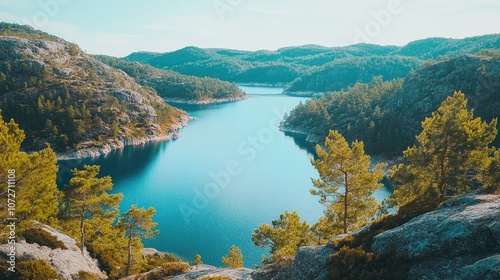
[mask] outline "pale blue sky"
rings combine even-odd
[[[0,0],[0,21],[30,24],[37,28],[76,43],[89,53],[125,56],[132,52],[141,50],[161,52],[176,50],[186,46],[213,47],[251,50],[266,49],[273,50],[286,46],[310,44],[318,44],[326,46],[340,46],[363,42],[367,42],[385,45],[403,45],[410,41],[430,37],[460,38],[500,32],[500,1],[496,0],[359,0],[355,1],[319,0],[153,0]]]

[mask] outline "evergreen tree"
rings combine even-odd
[[[298,213],[285,211],[285,213],[280,215],[280,219],[272,221],[272,225],[264,224],[260,225],[258,229],[254,230],[252,236],[252,240],[256,246],[263,248],[263,249],[270,245],[270,259],[263,257],[262,263],[267,264],[276,262],[286,256],[294,256],[299,247],[313,244],[313,239],[311,234],[309,225],[305,221],[301,222]]]
[[[243,256],[241,251],[242,250],[237,247],[233,245],[230,249],[229,253],[225,256],[222,258],[222,262],[229,267],[234,268],[243,267]]]
[[[5,203],[0,203],[0,221],[4,223],[7,218],[16,218],[18,227],[22,229],[30,220],[37,220],[41,222],[46,222],[50,217],[54,217],[58,213],[57,202],[60,194],[57,188],[56,181],[57,163],[55,153],[49,148],[30,154],[20,151],[21,144],[25,138],[25,134],[13,120],[6,124],[0,114],[0,196],[6,199]],[[14,203],[6,200],[15,201],[15,206],[11,207]]]
[[[105,225],[109,227],[116,218],[119,212],[118,207],[123,197],[120,193],[111,195],[107,193],[113,186],[111,178],[109,176],[97,178],[101,167],[95,165],[93,166],[85,165],[83,170],[74,169],[72,178],[68,186],[63,190],[64,196],[63,205],[67,219],[78,222],[78,225],[74,224],[69,224],[70,227],[77,232],[80,238],[80,245],[82,253],[84,253],[86,237],[86,229],[98,226]]]
[[[133,247],[133,243],[134,239],[148,238],[152,238],[159,233],[159,230],[151,230],[159,225],[151,220],[156,212],[156,210],[151,207],[145,211],[144,207],[139,209],[134,205],[125,213],[122,218],[120,218],[117,226],[125,230],[127,237],[128,243],[127,247],[128,251],[127,264],[125,275],[129,276],[132,266]]]
[[[199,265],[203,264],[202,258],[200,254],[196,254],[198,255],[195,255],[193,262],[194,265]]]
[[[490,150],[489,145],[495,139],[497,132],[496,128],[497,120],[495,119],[489,124],[478,118],[474,118],[474,113],[466,108],[467,102],[463,93],[457,91],[453,96],[447,98],[430,118],[426,118],[422,123],[423,130],[417,137],[418,145],[407,149],[403,154],[407,162],[392,169],[390,174],[395,187],[394,197],[400,205],[426,193],[433,193],[432,188],[441,195],[466,193],[477,186],[484,169],[488,167]]]
[[[494,151],[491,161],[485,173],[485,182],[484,182],[486,187],[491,189],[492,191],[496,193],[500,192],[500,149]]]
[[[369,222],[375,214],[378,204],[372,195],[374,191],[382,186],[379,182],[383,177],[383,170],[386,165],[378,164],[371,173],[370,169],[370,157],[365,155],[363,142],[355,141],[350,146],[340,133],[336,131],[330,131],[325,143],[325,149],[317,144],[316,149],[318,160],[311,159],[311,163],[319,171],[320,179],[313,179],[312,182],[315,188],[311,190],[311,194],[320,196],[320,203],[326,206],[325,215],[329,222],[336,224],[341,223],[343,234],[352,231]]]

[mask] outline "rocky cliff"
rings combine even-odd
[[[86,251],[82,254],[74,239],[59,231],[51,227],[44,225],[39,225],[41,229],[54,236],[63,243],[66,249],[52,249],[48,247],[39,245],[35,243],[31,244],[21,241],[15,245],[16,251],[17,262],[29,260],[45,260],[57,273],[61,279],[78,279],[78,274],[83,271],[94,275],[101,279],[107,279],[106,275],[102,273],[98,266],[98,261],[90,257],[88,252]],[[7,256],[10,250],[10,244],[2,244],[0,247],[0,259],[8,259]]]
[[[22,146],[27,150],[38,150],[50,144],[53,149],[67,157],[96,155],[132,143],[141,143],[153,140],[164,140],[174,137],[176,130],[188,121],[186,113],[168,105],[151,89],[140,85],[124,72],[111,67],[84,53],[76,45],[26,26],[0,23],[0,107],[2,115],[6,120],[13,118],[26,133],[26,139]]]
[[[500,279],[500,195],[493,195],[473,193],[448,200],[442,204],[439,209],[419,216],[400,226],[376,235],[371,248],[372,252],[381,254],[391,252],[407,259],[409,266],[408,279],[445,279],[454,280],[458,279],[479,280]],[[243,269],[218,268],[207,266],[195,266],[187,273],[172,278],[177,280],[198,279],[211,276],[221,276],[237,280],[323,280],[330,279],[328,271],[336,268],[327,263],[331,255],[337,252],[338,247],[331,241],[325,246],[301,247],[292,260],[285,260],[255,270]],[[370,230],[370,225],[352,235],[357,235]]]
[[[408,76],[403,83],[403,87],[387,104],[384,109],[391,111],[395,118],[401,121],[401,132],[403,136],[402,143],[411,143],[421,129],[421,123],[425,117],[429,117],[447,97],[452,95],[456,91],[461,91],[467,96],[469,108],[474,109],[474,113],[487,121],[499,116],[500,108],[500,58],[472,55],[467,55],[446,61],[430,63]]]

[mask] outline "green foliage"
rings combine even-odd
[[[390,253],[382,254],[367,252],[360,248],[356,248],[342,247],[339,251],[332,255],[330,257],[328,264],[328,279],[346,279],[358,280],[379,279],[383,280],[388,279],[407,279],[407,273],[409,269],[409,265],[404,257],[395,255]]]
[[[182,262],[170,262],[166,263],[162,266],[163,272],[165,276],[174,276],[182,274],[186,272],[190,269],[190,265],[188,263]]]
[[[382,186],[379,182],[383,177],[383,170],[386,166],[380,163],[370,172],[370,157],[364,153],[364,142],[354,141],[351,147],[338,131],[330,131],[329,135],[326,139],[324,149],[318,144],[316,148],[318,159],[310,161],[318,171],[321,179],[313,179],[312,181],[315,188],[311,190],[311,194],[320,196],[320,203],[326,206],[325,215],[329,222],[336,224],[340,224],[344,234],[345,233],[352,231],[366,224],[373,218],[378,204],[372,195],[374,191]],[[333,232],[330,234],[334,235],[337,233]]]
[[[160,256],[152,254],[145,257],[146,261],[142,268],[141,267],[141,272],[145,272],[150,271],[156,268],[161,267],[166,263],[173,262],[179,262],[180,260],[175,256],[171,254],[163,254],[163,256]]]
[[[63,249],[67,249],[63,242],[57,239],[57,238],[46,231],[42,229],[38,228],[30,228],[25,230],[22,234],[27,243],[36,243],[42,246],[46,246],[52,249],[56,249],[58,248]]]
[[[368,153],[386,153],[394,150],[394,142],[398,141],[400,133],[399,128],[394,124],[395,120],[384,108],[391,97],[402,88],[402,79],[390,82],[384,82],[380,77],[376,77],[369,84],[356,84],[351,88],[345,91],[331,93],[317,97],[305,103],[301,103],[293,109],[283,123],[283,127],[297,128],[322,139],[326,138],[330,130],[338,130],[348,141],[361,140],[367,144],[366,149]]]
[[[500,194],[500,149],[499,149],[495,151],[494,150],[492,157],[491,156],[491,161],[485,172],[485,176],[484,185],[487,188],[488,192],[496,194]]]
[[[193,262],[193,265],[199,265],[203,264],[202,258],[200,254],[196,254],[198,255],[195,255]]]
[[[227,266],[233,268],[243,267],[244,263],[243,262],[243,256],[241,252],[241,249],[233,245],[230,249],[228,254],[226,256],[222,257],[222,262]]]
[[[156,90],[161,97],[184,100],[194,100],[201,101],[210,99],[233,98],[241,98],[244,94],[236,85],[216,79],[204,77],[200,78],[193,76],[185,76],[173,71],[157,69],[149,65],[143,65],[137,62],[133,62],[123,59],[106,56],[96,56],[99,60],[113,67],[120,69],[124,71],[142,85],[151,87]]]
[[[96,274],[85,271],[79,271],[78,275],[78,279],[81,280],[100,280],[100,279]]]
[[[52,41],[59,41],[60,39],[56,37],[40,31],[36,30],[32,27],[28,25],[24,25],[14,24],[4,22],[0,22],[0,36],[14,36],[29,39],[38,39]]]
[[[100,146],[120,136],[127,136],[165,133],[179,122],[179,118],[185,113],[166,104],[159,98],[154,90],[134,84],[123,74],[117,70],[99,67],[97,62],[91,57],[82,53],[76,45],[25,26],[4,24],[0,24],[0,34],[30,39],[29,44],[43,49],[38,51],[20,53],[13,49],[17,44],[8,44],[0,50],[0,106],[3,118],[9,120],[13,118],[26,133],[26,140],[23,144],[24,150],[33,151],[44,149],[49,143],[56,152]],[[43,44],[38,44],[39,39],[56,41],[66,48],[58,51],[72,56],[78,54],[78,56],[63,63],[56,60],[61,54],[49,49]],[[138,98],[127,97],[128,102],[120,102],[118,92],[134,91],[139,94]],[[140,112],[142,107],[148,105],[153,106],[156,112]],[[68,74],[60,69],[72,69]],[[152,124],[160,124],[160,130]]]
[[[297,92],[309,92],[322,93],[345,90],[353,86],[357,83],[369,83],[375,77],[379,76],[388,81],[405,77],[412,71],[420,67],[421,61],[415,58],[398,56],[371,56],[369,57],[359,57],[339,59],[335,61],[298,78],[288,85],[285,90],[290,93]]]
[[[118,222],[117,227],[123,230],[127,236],[128,244],[127,248],[128,248],[127,266],[125,276],[129,276],[132,268],[133,249],[132,245],[134,239],[148,238],[152,238],[159,233],[159,230],[151,230],[159,225],[151,220],[156,212],[155,208],[150,207],[147,211],[143,208],[138,209],[134,204],[129,211],[128,210]]]
[[[11,278],[6,278],[9,279],[23,280],[44,279],[60,279],[58,275],[48,263],[44,260],[27,260],[25,261],[21,261],[16,264],[16,270],[15,276]]]
[[[423,195],[428,188],[436,189],[440,195],[453,195],[466,193],[479,186],[481,175],[488,166],[490,149],[489,145],[495,139],[497,132],[497,120],[495,119],[489,124],[482,122],[481,118],[475,118],[472,111],[467,110],[466,106],[467,102],[463,93],[457,91],[453,97],[448,97],[437,111],[433,113],[431,118],[426,118],[422,124],[423,131],[417,137],[419,145],[407,149],[404,153],[407,164],[395,167],[391,172],[391,178],[395,187],[394,198],[401,204]]]
[[[84,251],[85,245],[86,230],[93,228],[103,228],[106,224],[109,228],[115,220],[118,214],[118,206],[122,199],[123,195],[119,194],[110,195],[106,192],[112,189],[113,185],[110,177],[97,178],[100,168],[99,166],[93,166],[85,165],[83,170],[74,169],[72,178],[68,186],[63,189],[64,196],[63,201],[64,214],[63,219],[78,223],[67,223],[71,230],[78,232],[82,252]],[[90,234],[96,234],[95,232]]]
[[[56,175],[57,169],[55,153],[49,148],[30,154],[20,151],[21,145],[26,135],[12,119],[9,123],[4,122],[0,115],[0,154],[2,159],[0,162],[0,193],[6,198],[14,199],[16,202],[16,207],[15,216],[18,220],[18,228],[21,229],[29,225],[31,220],[37,220],[41,222],[47,222],[49,218],[54,217],[58,211],[57,206],[57,201],[60,194],[57,188],[56,181]],[[8,203],[0,203],[0,221],[3,223],[9,216]],[[11,187],[9,192],[9,175],[12,177],[10,183],[14,183],[15,187]]]
[[[287,211],[285,213],[280,215],[279,219],[272,221],[272,225],[264,224],[260,225],[259,228],[255,229],[252,235],[252,240],[256,246],[263,248],[263,249],[270,245],[270,259],[263,257],[262,263],[267,264],[276,262],[286,256],[294,256],[298,248],[300,247],[314,244],[309,225],[305,221],[301,222],[298,213],[294,211],[291,213]]]
[[[375,75],[383,75],[385,79],[405,76],[424,60],[434,59],[445,56],[454,57],[463,54],[472,54],[484,49],[498,49],[498,34],[494,34],[460,40],[437,38],[416,41],[402,47],[359,44],[351,46],[330,48],[314,45],[283,48],[275,51],[260,50],[255,52],[221,49],[202,49],[194,47],[187,47],[170,53],[148,53],[144,52],[131,54],[125,59],[146,63],[159,68],[173,70],[186,75],[218,78],[222,80],[243,83],[286,84],[294,81],[293,86],[296,90],[307,91],[341,89],[360,81],[368,82]]]

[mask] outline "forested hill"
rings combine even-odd
[[[243,51],[223,49],[203,49],[195,47],[187,47],[176,51],[164,53],[138,52],[130,55],[125,59],[146,63],[158,68],[174,70],[183,74],[203,77],[207,76],[238,83],[251,83],[273,85],[287,85],[287,92],[292,94],[300,92],[324,92],[330,90],[346,89],[356,82],[366,82],[365,76],[372,76],[382,75],[385,80],[408,75],[414,69],[427,60],[446,59],[465,54],[473,54],[485,49],[500,49],[500,34],[495,34],[461,39],[431,38],[412,42],[403,47],[365,44],[331,48],[315,45],[282,48],[275,51],[262,50],[258,51]],[[349,79],[340,79],[336,76],[339,72],[354,66],[363,68],[363,75],[352,71],[345,75]],[[391,61],[392,66],[383,67],[387,61]]]
[[[237,85],[227,82],[212,78],[205,77],[201,78],[193,76],[186,76],[170,70],[162,70],[148,65],[144,65],[138,62],[132,62],[124,59],[108,56],[100,55],[95,57],[102,62],[107,64],[115,68],[122,70],[135,79],[140,85],[148,86],[156,90],[161,97],[169,100],[173,100],[203,103],[221,102],[239,100],[247,98],[247,96]]]
[[[22,143],[26,150],[38,150],[49,144],[58,152],[76,151],[110,145],[121,146],[124,142],[145,141],[165,138],[183,124],[187,118],[186,113],[168,105],[160,98],[154,90],[141,86],[123,72],[98,61],[85,53],[76,45],[26,26],[14,24],[0,23],[0,111],[5,120],[14,119],[26,133],[26,140]]]
[[[415,143],[415,136],[420,132],[422,120],[431,115],[447,97],[453,95],[454,91],[462,91],[468,100],[468,106],[473,109],[475,114],[488,122],[495,118],[500,116],[500,56],[498,52],[486,51],[478,55],[466,55],[440,62],[429,62],[406,78],[389,82],[385,82],[379,77],[367,84],[357,84],[346,91],[334,92],[316,98],[293,109],[291,113],[284,121],[282,129],[286,131],[307,134],[310,141],[320,142],[327,136],[329,129],[338,130],[350,141],[356,140],[363,140],[368,152],[373,154],[398,155],[403,150]],[[497,136],[496,145],[500,142]]]

